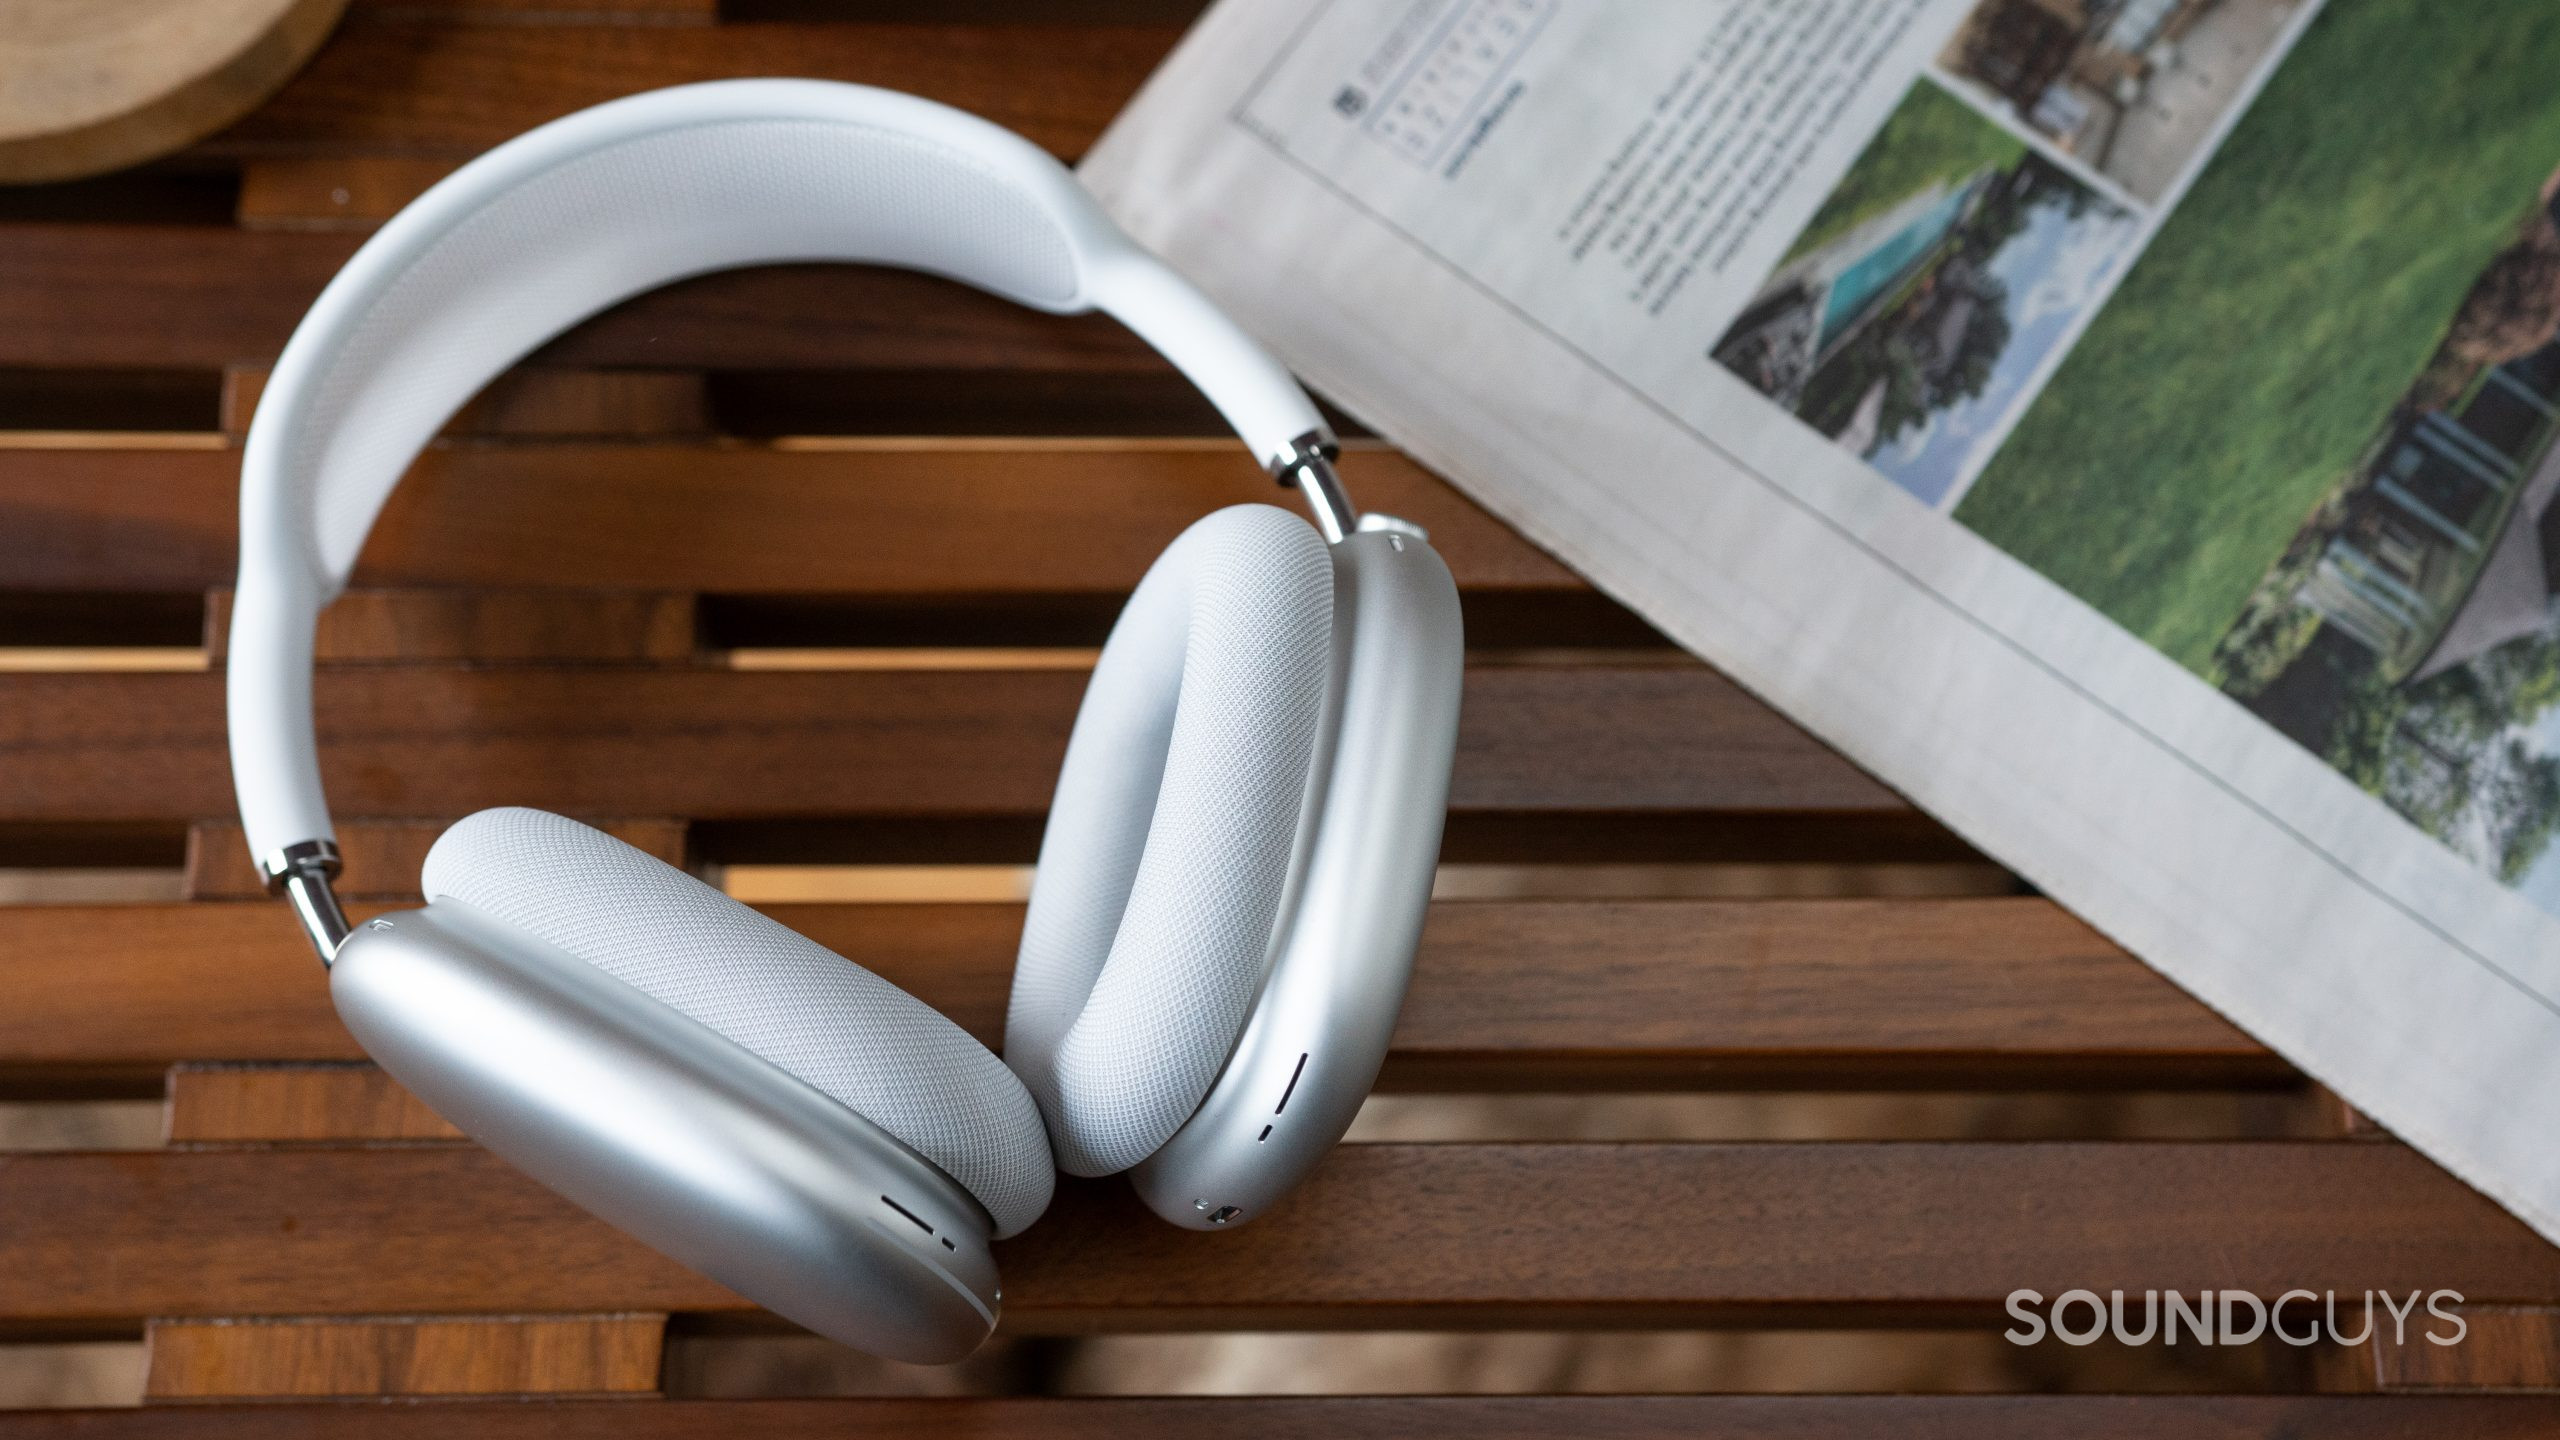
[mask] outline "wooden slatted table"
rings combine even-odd
[[[147,1336],[146,1407],[0,1415],[0,1435],[774,1434],[1201,1435],[2526,1435],[2560,1421],[2560,1252],[2318,1091],[2277,1058],[1979,856],[1388,448],[1355,442],[1344,469],[1365,503],[1427,524],[1465,591],[1473,650],[1448,845],[1452,898],[1436,905],[1382,1087],[1419,1094],[1750,1092],[2244,1093],[2280,1121],[2182,1138],[1504,1139],[1346,1146],[1282,1212],[1229,1236],[1153,1224],[1118,1185],[1069,1184],[1043,1224],[1005,1247],[1009,1333],[2000,1328],[2010,1289],[2462,1290],[2473,1338],[2457,1349],[2375,1342],[2282,1358],[2260,1394],[666,1400],[670,1335],[776,1332],[732,1295],[602,1227],[478,1151],[361,1060],[285,912],[259,899],[230,810],[219,674],[240,432],[284,335],[366,229],[461,160],[538,121],[641,87],[786,72],[894,84],[983,111],[1072,159],[1173,42],[1181,0],[971,4],[951,24],[914,5],[664,0],[356,0],[339,35],[272,103],[180,158],[108,180],[0,196],[0,864],[40,899],[95,870],[128,875],[119,899],[0,906],[0,1095],[54,1104],[160,1096],[164,1146],[0,1156],[0,1344]],[[554,343],[472,405],[399,491],[322,638],[319,720],[358,913],[410,898],[423,849],[450,818],[498,802],[578,813],[669,859],[780,893],[767,908],[997,1039],[1019,906],[998,893],[1029,859],[1091,650],[1146,562],[1194,516],[1264,492],[1179,377],[1106,322],[1043,318],[916,276],[789,267],[700,279],[636,301]],[[286,1403],[347,1395],[469,1399],[422,1409]]]

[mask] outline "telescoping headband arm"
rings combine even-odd
[[[400,475],[454,411],[499,372],[563,329],[625,298],[688,276],[747,265],[813,261],[874,263],[937,273],[1054,314],[1101,310],[1126,324],[1193,380],[1279,482],[1300,487],[1329,541],[1349,533],[1357,519],[1330,465],[1335,445],[1317,410],[1285,370],[1196,290],[1123,234],[1053,158],[1011,132],[933,102],[867,87],[802,80],[744,80],[680,87],[609,103],[541,127],[491,151],[428,191],[377,233],[330,283],[286,345],[260,403],[243,452],[241,547],[227,681],[233,777],[249,843],[270,888],[288,893],[325,962],[347,933],[330,885],[339,860],[321,781],[311,699],[317,616],[344,586],[370,527]]]

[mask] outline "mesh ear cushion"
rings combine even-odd
[[[1074,729],[1043,842],[1008,1014],[1005,1057],[1040,1103],[1060,1169],[1083,1176],[1122,1171],[1150,1155],[1195,1111],[1224,1064],[1258,993],[1296,840],[1332,656],[1333,567],[1326,546],[1307,523],[1271,506],[1243,505],[1216,512],[1193,525],[1159,559],[1128,602],[1096,666]]]
[[[423,885],[429,900],[457,900],[566,951],[668,1005],[852,1109],[939,1166],[987,1207],[999,1238],[1021,1231],[1040,1215],[1050,1198],[1055,1178],[1038,1113],[1023,1087],[1001,1061],[951,1021],[903,990],[667,864],[593,828],[539,810],[501,807],[468,816],[440,836],[424,864]]]

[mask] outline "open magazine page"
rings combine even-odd
[[[1212,11],[1086,165],[1114,213],[1255,327],[1324,391],[1630,604],[2536,1226],[2560,1239],[2560,796],[2560,228],[2560,16],[2543,0],[1482,0],[1232,0]]]

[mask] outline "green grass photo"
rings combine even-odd
[[[2560,398],[2560,229],[2553,202],[2560,136],[2560,7],[2543,0],[2334,0],[2309,27],[2014,431],[1955,506],[1956,519],[2244,704],[2455,849],[2560,913],[2560,872],[2548,852],[2560,809],[2560,633],[2551,594],[2560,583],[2560,458],[2552,444]]]

